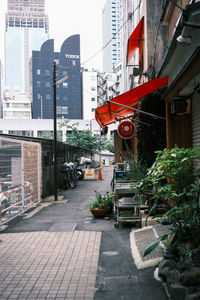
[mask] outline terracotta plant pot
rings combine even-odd
[[[108,207],[104,208],[95,208],[91,209],[91,214],[92,212],[93,216],[98,217],[106,217],[108,215],[110,208]]]

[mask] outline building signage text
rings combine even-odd
[[[80,57],[80,55],[66,54],[65,55],[66,58],[79,59]]]

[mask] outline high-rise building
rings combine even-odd
[[[104,46],[103,55],[103,71],[106,72],[113,72],[113,68],[116,64],[120,62],[121,58],[120,41],[120,25],[121,20],[120,13],[120,0],[107,0],[104,7],[102,15],[103,19],[103,48]]]
[[[92,70],[94,71],[83,70],[82,73],[82,86],[83,110],[83,119],[89,119],[87,120],[95,119],[95,110],[97,107],[97,71]]]
[[[2,64],[0,59],[0,118],[2,118],[2,113],[3,105],[3,101],[2,92],[3,88],[2,73]]]
[[[25,93],[28,97],[30,93],[29,86],[30,88],[30,58],[32,55],[32,50],[39,50],[44,41],[48,39],[48,19],[45,13],[45,0],[8,0],[8,3],[6,17],[5,49],[5,86],[10,90],[15,90],[17,89]]]
[[[82,108],[81,85],[80,53],[80,35],[72,35],[63,42],[60,52],[54,52],[54,40],[52,39],[46,41],[42,46],[40,51],[33,51],[32,64],[32,85],[33,89],[32,116],[35,119],[52,119],[54,116],[53,111],[54,97],[52,85],[53,73],[53,63],[56,62],[56,80],[57,82],[67,76],[66,80],[57,85],[56,92],[57,116],[58,119],[82,119]]]

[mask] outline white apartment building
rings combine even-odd
[[[13,91],[7,90],[6,89],[4,94],[3,109],[3,118],[6,119],[31,119],[31,103],[29,99],[27,98],[26,94],[17,89]]]
[[[98,103],[98,106],[101,106],[105,104],[104,102],[111,99],[115,98],[116,96],[120,94],[119,80],[118,82],[117,79],[117,73],[98,73],[97,78]]]
[[[97,107],[97,71],[88,71],[86,68],[82,73],[82,95],[83,115],[83,119],[86,120],[91,120],[95,119],[95,110]]]

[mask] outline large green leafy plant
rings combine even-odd
[[[149,212],[150,216],[160,203],[164,204],[165,213],[155,216],[161,218],[161,220],[167,220],[172,226],[169,235],[162,236],[152,243],[145,251],[145,255],[149,254],[159,243],[162,240],[167,239],[171,241],[170,247],[167,249],[174,253],[183,255],[189,253],[200,246],[200,214],[199,193],[200,189],[199,184],[199,168],[197,168],[196,160],[199,158],[200,152],[199,148],[195,148],[183,149],[174,148],[170,150],[165,148],[163,151],[157,151],[157,156],[155,164],[150,168],[146,177],[138,183],[137,189],[140,193],[145,192],[151,195],[150,198],[153,204]]]

